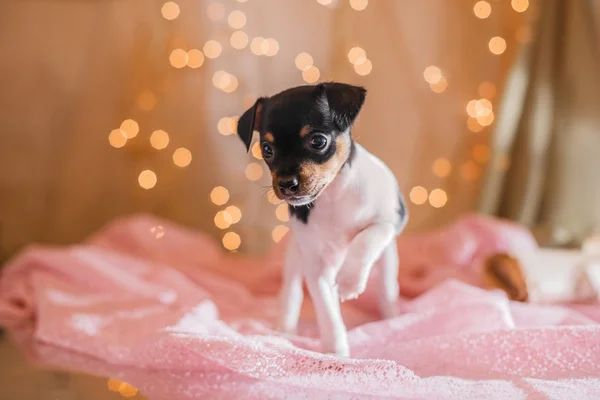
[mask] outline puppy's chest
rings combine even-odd
[[[303,237],[305,242],[311,242],[318,247],[327,246],[342,246],[348,243],[355,235],[369,224],[375,215],[374,211],[365,206],[359,194],[347,194],[334,202],[317,200],[316,204],[311,208],[305,222],[295,221],[293,228],[298,235]]]

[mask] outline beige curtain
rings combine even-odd
[[[479,206],[482,211],[514,219],[534,229],[540,241],[548,245],[562,245],[579,244],[590,232],[600,229],[600,83],[597,40],[598,36],[595,14],[594,2],[586,0],[548,0],[543,3],[541,17],[536,25],[534,42],[520,54],[509,76],[501,107],[501,113],[494,132],[493,147],[494,161],[489,165]]]
[[[240,235],[240,251],[263,252],[273,244],[272,230],[285,223],[265,195],[268,173],[255,182],[244,176],[249,163],[260,161],[245,153],[236,135],[221,135],[219,125],[221,119],[240,115],[253,98],[305,83],[302,72],[295,66],[295,57],[303,51],[310,54],[322,80],[334,79],[366,86],[370,94],[354,133],[356,139],[391,166],[410,202],[410,232],[436,227],[475,207],[490,144],[490,133],[498,119],[497,99],[521,42],[528,40],[522,29],[540,11],[533,0],[524,13],[514,11],[509,1],[489,1],[490,10],[474,10],[474,0],[371,0],[364,10],[357,11],[365,1],[327,0],[176,0],[180,13],[172,20],[161,15],[163,0],[24,1],[0,1],[0,107],[0,243],[6,254],[29,242],[66,243],[78,241],[114,217],[139,211],[150,212],[209,232],[219,239],[229,231]],[[173,68],[168,59],[174,49],[199,49],[210,55],[214,50],[203,48],[208,40],[220,42],[221,52],[214,58],[206,57],[200,68]],[[486,128],[468,120],[467,103],[486,97],[493,103],[496,121]],[[128,118],[139,123],[139,133],[118,149],[109,144],[109,134]],[[214,225],[215,214],[231,204],[241,209],[241,221],[222,231]],[[259,37],[276,39],[280,50],[274,56],[254,55],[251,43]],[[347,54],[352,47],[363,47],[373,69],[351,65]],[[170,141],[167,149],[155,150],[148,139],[158,129],[168,132]],[[174,165],[172,158],[174,151],[182,146],[191,151],[192,161],[186,168]],[[143,170],[152,170],[158,179],[152,190],[141,189],[137,178]],[[222,70],[236,77],[238,84],[224,91],[214,86]],[[223,205],[211,203],[210,192],[217,185],[229,190],[229,201]],[[247,33],[249,45],[239,50],[232,47],[230,38],[235,29]],[[431,86],[423,77],[428,66],[438,67],[443,77]],[[507,47],[497,55],[489,51],[492,37],[503,37]],[[238,10],[245,16],[245,26],[234,29],[229,24],[241,25]],[[416,186],[424,188],[408,196]]]

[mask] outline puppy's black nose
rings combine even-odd
[[[299,188],[299,184],[298,179],[295,177],[291,179],[286,181],[279,181],[279,187],[280,191],[284,194],[296,194]]]

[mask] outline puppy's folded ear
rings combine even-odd
[[[341,83],[329,82],[331,83],[322,83],[317,86],[317,91],[327,103],[333,120],[340,131],[344,131],[352,126],[364,103],[366,96],[366,90],[362,87],[355,86]]]
[[[263,106],[266,99],[264,98],[259,98],[251,108],[245,111],[238,121],[237,132],[239,136],[245,145],[248,152],[251,143],[254,130],[258,130],[260,128],[262,113]]]

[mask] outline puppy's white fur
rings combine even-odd
[[[323,352],[349,357],[349,347],[346,329],[341,315],[339,302],[357,297],[364,291],[373,266],[379,270],[378,279],[381,312],[385,318],[396,315],[399,292],[398,279],[398,258],[395,237],[405,226],[399,215],[399,190],[395,177],[384,163],[359,145],[355,144],[355,153],[351,166],[345,166],[321,194],[310,211],[308,224],[293,218],[284,263],[284,279],[281,295],[280,328],[288,333],[296,330],[303,298],[302,284],[304,279],[314,304],[319,327]]]

